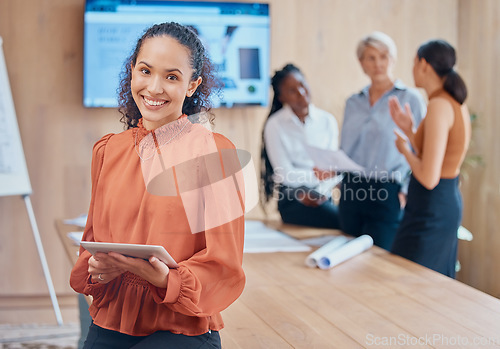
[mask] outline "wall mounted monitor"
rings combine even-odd
[[[251,3],[195,1],[136,0],[86,0],[84,19],[84,53],[83,66],[84,76],[83,103],[85,107],[116,107],[119,76],[125,60],[130,54],[137,40],[151,24],[172,21],[191,26],[199,35],[217,69],[217,74],[223,86],[221,95],[213,100],[214,107],[229,107],[254,105],[267,107],[269,95],[270,45],[270,26],[269,5],[264,3]]]

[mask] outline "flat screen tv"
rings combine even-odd
[[[269,5],[264,3],[251,3],[196,1],[140,0],[86,0],[84,19],[84,47],[83,70],[84,76],[83,103],[85,107],[116,107],[119,76],[125,60],[130,54],[137,40],[150,25],[157,23],[172,21],[191,26],[199,35],[217,69],[217,73],[223,86],[221,95],[213,98],[214,107],[257,106],[267,106],[269,90],[270,30]]]

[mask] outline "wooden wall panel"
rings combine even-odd
[[[93,143],[106,132],[121,130],[116,111],[103,109],[88,110],[82,107],[82,89],[83,1],[46,0],[0,1],[0,34],[3,38],[4,49],[15,106],[33,191],[32,200],[37,221],[57,294],[73,293],[68,284],[70,266],[54,227],[54,219],[73,217],[87,210],[90,197],[90,170],[89,161]],[[5,197],[0,199],[0,211],[3,219],[0,223],[1,248],[0,262],[3,267],[0,276],[9,282],[1,282],[0,295],[16,294],[21,295],[44,294],[48,293],[25,208],[19,197]]]
[[[87,109],[82,106],[82,61],[84,0],[1,0],[0,5],[0,35],[4,40],[4,47],[18,120],[33,188],[32,199],[57,294],[72,294],[68,282],[70,267],[54,228],[54,219],[72,217],[87,211],[90,188],[90,159],[92,145],[105,133],[122,131],[118,111],[110,109]],[[354,0],[269,0],[272,18],[271,74],[288,62],[293,62],[302,68],[310,83],[315,104],[334,114],[341,125],[345,98],[367,84],[355,56],[355,47],[360,37],[374,30],[383,30],[394,38],[399,49],[399,59],[394,73],[406,83],[412,85],[411,67],[416,48],[423,41],[433,37],[442,37],[454,44],[458,43],[459,5],[477,6],[475,1],[443,0]],[[0,283],[0,296],[15,294],[41,295],[47,293],[26,214],[21,200],[16,197],[0,198],[0,264],[8,268],[1,268],[0,279],[10,281]],[[269,109],[260,107],[215,110],[217,117],[215,130],[228,136],[238,147],[251,151],[258,169],[261,130]],[[258,208],[251,212],[251,217],[261,217],[262,213]]]
[[[463,75],[469,90],[468,104],[470,111],[477,114],[477,120],[473,126],[473,139],[469,154],[482,156],[484,166],[467,166],[463,167],[465,177],[463,182],[464,212],[463,224],[475,235],[473,241],[461,243],[459,253],[462,269],[458,276],[460,280],[500,298],[500,280],[496,276],[500,274],[500,236],[497,231],[500,224],[500,183],[499,179],[500,167],[500,141],[498,134],[500,127],[500,100],[498,92],[498,82],[500,78],[499,60],[500,54],[500,2],[495,0],[478,1],[459,0],[459,68]]]

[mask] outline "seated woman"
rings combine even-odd
[[[265,203],[275,192],[275,188],[278,195],[278,209],[284,223],[335,229],[339,228],[337,208],[332,201],[332,189],[339,180],[328,172],[316,169],[306,149],[306,145],[333,150],[338,150],[338,128],[336,119],[331,114],[312,105],[309,87],[304,76],[298,68],[292,64],[288,64],[272,76],[272,86],[274,95],[269,116],[264,126],[262,148],[262,175]]]

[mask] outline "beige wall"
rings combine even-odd
[[[0,28],[18,120],[33,190],[32,200],[57,294],[72,294],[67,282],[70,266],[54,228],[54,219],[72,217],[87,211],[90,189],[89,168],[92,145],[105,133],[122,131],[118,112],[110,109],[85,109],[82,105],[83,0],[0,0]],[[269,0],[272,15],[271,62],[272,71],[291,61],[302,68],[311,85],[314,103],[334,114],[341,125],[344,102],[347,97],[367,83],[355,58],[355,45],[361,36],[373,30],[385,31],[394,38],[399,50],[399,60],[394,73],[406,83],[412,85],[411,68],[416,47],[427,38],[441,37],[460,47],[459,55],[474,88],[478,91],[471,101],[478,112],[485,113],[484,123],[491,121],[500,107],[492,94],[494,78],[476,58],[476,52],[481,49],[480,61],[493,69],[494,50],[498,51],[498,20],[493,31],[488,30],[498,17],[498,2],[494,0],[475,1],[471,0],[353,0]],[[23,202],[19,197],[0,197],[0,257],[1,273],[0,296],[15,294],[46,294],[46,288]],[[477,238],[461,250],[461,261],[464,266],[463,280],[495,295],[500,295],[500,285],[487,281],[499,262],[493,250],[495,227],[500,222],[496,215],[486,215],[486,207],[499,210],[498,183],[494,171],[498,165],[490,172],[480,175],[481,195],[475,190],[476,207],[466,204],[465,224],[470,223]],[[267,113],[267,108],[253,107],[217,111],[216,131],[226,134],[238,147],[252,151],[257,168],[261,128]],[[481,151],[489,152],[485,145],[494,145],[493,129],[489,128]],[[492,165],[496,162],[492,151],[487,160]],[[485,216],[474,221],[475,210]],[[251,212],[253,217],[263,215],[258,209]],[[476,32],[485,33],[479,41]]]
[[[470,156],[477,155],[482,157],[484,166],[463,166],[465,179],[463,184],[464,210],[463,225],[473,232],[475,240],[460,244],[459,256],[463,267],[458,279],[500,298],[500,253],[500,236],[499,232],[500,220],[500,141],[498,134],[500,127],[500,98],[498,86],[500,79],[500,1],[494,0],[484,1],[460,0],[459,32],[460,66],[469,89],[469,97],[467,102],[471,111],[477,114],[477,120],[473,127],[473,141],[469,152]]]

